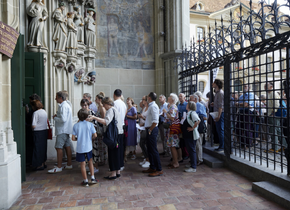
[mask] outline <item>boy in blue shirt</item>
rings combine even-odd
[[[78,113],[79,122],[77,123],[73,126],[73,131],[72,140],[77,142],[76,157],[76,161],[80,162],[81,168],[81,172],[84,179],[82,183],[81,184],[85,186],[89,186],[86,171],[85,164],[86,166],[86,159],[87,159],[89,163],[89,167],[91,174],[91,183],[94,184],[98,182],[99,181],[95,179],[94,174],[94,170],[92,156],[92,139],[95,139],[97,136],[96,131],[93,124],[87,121],[86,120],[90,113],[86,110],[80,109]]]

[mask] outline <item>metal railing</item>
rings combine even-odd
[[[225,144],[224,154],[229,158],[234,155],[277,170],[290,174],[289,156],[290,146],[290,122],[289,111],[290,100],[289,96],[290,80],[290,20],[290,16],[280,13],[281,7],[290,9],[290,3],[278,6],[277,0],[271,5],[267,5],[261,0],[257,11],[252,10],[252,0],[249,8],[241,3],[239,9],[241,14],[237,22],[230,12],[230,19],[225,21],[221,18],[220,24],[215,23],[214,29],[209,28],[209,32],[203,41],[196,42],[193,40],[190,46],[184,48],[181,54],[175,59],[177,71],[179,72],[180,91],[185,93],[187,97],[197,90],[198,80],[198,74],[209,70],[213,81],[213,72],[217,68],[223,68],[224,74],[224,88]],[[211,97],[214,94],[211,87]],[[211,141],[213,146],[213,137]]]

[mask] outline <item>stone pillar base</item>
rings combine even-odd
[[[11,207],[13,203],[14,203],[21,194],[21,170],[20,155],[14,155],[13,157],[9,157],[7,161],[8,162],[0,162],[0,190],[1,194],[0,199],[0,209],[7,209]]]

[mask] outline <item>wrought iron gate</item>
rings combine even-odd
[[[281,7],[290,9],[290,1],[283,5],[278,5],[276,0],[272,5],[268,5],[261,1],[257,12],[252,9],[252,1],[248,2],[251,8],[247,8],[241,4],[239,8],[241,15],[239,21],[235,21],[231,11],[229,20],[225,21],[221,18],[219,25],[216,21],[214,29],[209,28],[209,32],[203,40],[193,40],[189,47],[185,47],[182,52],[175,60],[177,69],[179,73],[180,90],[188,97],[195,91],[198,83],[198,74],[207,71],[211,73],[211,80],[213,70],[217,68],[224,69],[224,89],[225,145],[224,152],[227,157],[234,155],[266,166],[290,174],[290,164],[286,162],[290,149],[290,117],[289,110],[290,100],[289,96],[290,78],[290,16],[280,13]],[[211,94],[213,97],[213,91],[211,87]],[[213,81],[209,81],[211,85]]]

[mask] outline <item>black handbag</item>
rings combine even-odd
[[[117,147],[118,147],[118,141],[117,143],[118,135],[117,120],[115,118],[115,112],[113,109],[114,115],[114,116],[112,120],[107,127],[107,129],[103,136],[103,142],[107,145],[109,149],[113,149]]]

